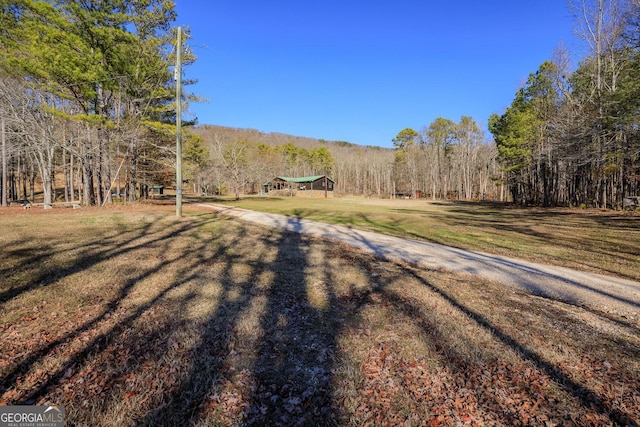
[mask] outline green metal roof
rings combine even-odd
[[[316,181],[322,178],[324,178],[324,175],[317,175],[319,176],[298,177],[297,178],[291,177],[284,177],[280,176],[276,177],[276,178],[289,182],[300,183],[311,182]],[[333,182],[334,181],[327,177],[327,179]]]

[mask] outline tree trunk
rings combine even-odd
[[[129,145],[129,160],[128,177],[129,181],[128,190],[128,198],[130,202],[134,202],[136,199],[137,175],[138,163],[139,157],[137,141],[134,139],[132,139]]]
[[[82,159],[83,191],[83,205],[95,205],[95,197],[93,185],[93,174],[91,170],[91,160],[89,156],[87,156]]]
[[[69,193],[69,184],[68,186],[69,180],[69,172],[66,158],[67,154],[66,149],[63,148],[62,153],[63,180],[64,190],[64,199],[67,204],[70,200]]]
[[[2,154],[2,161],[1,192],[1,206],[6,207],[7,205],[7,160],[6,137],[5,119],[3,115],[0,119],[0,133]]]
[[[71,152],[70,154],[69,167],[69,184],[70,202],[74,202],[75,197],[74,188],[74,156]]]
[[[33,204],[35,201],[35,180],[37,175],[35,169],[33,162],[29,162],[29,199]],[[26,165],[25,163],[25,167],[26,169]]]

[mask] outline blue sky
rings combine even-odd
[[[200,124],[213,124],[333,140],[341,140],[363,145],[392,146],[391,139],[407,126],[419,130],[441,116],[458,122],[462,115],[470,116],[485,128],[489,115],[502,112],[511,103],[517,89],[561,43],[573,51],[572,18],[564,0],[519,1],[515,0],[476,1],[342,0],[274,0],[270,1],[238,0],[228,1],[176,0],[178,14],[177,25],[190,28],[192,37],[189,43],[199,60],[184,70],[185,78],[199,80],[187,89],[209,101],[189,106]]]

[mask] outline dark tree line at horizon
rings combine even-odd
[[[573,72],[570,67],[569,54],[563,48],[557,51],[553,61],[544,62],[536,72],[530,75],[525,85],[516,94],[511,106],[501,115],[491,115],[489,126],[498,148],[498,158],[505,174],[512,200],[519,205],[607,207],[620,207],[624,197],[640,195],[640,0],[576,0],[570,3],[576,19],[578,34],[588,48],[588,54]]]

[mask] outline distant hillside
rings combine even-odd
[[[291,143],[300,148],[309,149],[320,146],[325,146],[330,149],[340,148],[350,148],[359,151],[358,149],[370,149],[384,151],[392,151],[391,149],[380,147],[368,146],[364,146],[344,141],[330,141],[306,137],[290,135],[276,132],[268,133],[253,129],[248,129],[228,127],[217,125],[204,124],[206,125],[200,125],[192,129],[193,132],[202,136],[214,134],[222,138],[224,142],[240,138],[244,138],[253,142],[263,143],[274,147],[282,144]]]
[[[394,190],[392,179],[395,151],[388,148],[358,145],[343,141],[333,141],[276,133],[267,133],[252,129],[243,129],[212,125],[201,125],[191,130],[200,135],[211,156],[210,163],[212,167],[202,172],[199,179],[201,186],[209,191],[223,192],[231,188],[243,187],[245,192],[252,193],[260,189],[260,184],[276,176],[307,176],[327,173],[336,181],[336,194],[374,194],[380,197],[392,194]],[[322,160],[313,156],[322,148],[329,152],[329,157]],[[298,150],[285,149],[281,151],[275,148],[287,145],[294,145]],[[274,149],[265,151],[254,146],[259,144],[263,144]],[[220,147],[228,153],[228,158],[222,159]],[[332,164],[325,166],[327,160]],[[245,148],[243,141],[249,144]]]
[[[473,200],[502,198],[503,188],[495,185],[501,184],[495,144],[482,141],[482,132],[473,133],[467,138],[461,136],[444,150],[441,143],[430,141],[410,144],[398,149],[359,145],[343,141],[333,141],[276,133],[267,133],[252,129],[242,129],[213,125],[200,125],[192,131],[201,136],[210,156],[209,167],[200,171],[199,180],[203,192],[225,193],[235,188],[236,194],[259,192],[261,184],[277,176],[308,176],[328,173],[335,183],[335,194],[340,195],[359,195],[379,197],[420,197]]]

